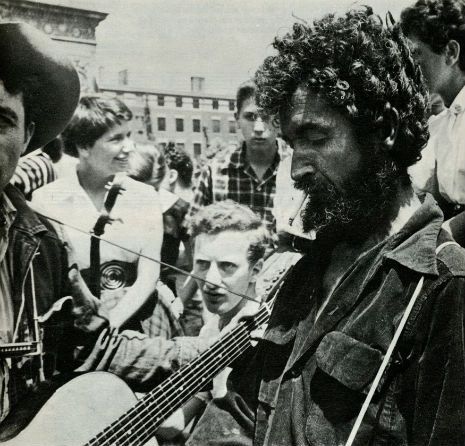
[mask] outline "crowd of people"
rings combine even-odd
[[[215,141],[206,160],[199,162],[173,143],[160,147],[155,140],[136,145],[130,133],[132,112],[121,99],[81,94],[77,71],[47,36],[23,23],[0,23],[0,440],[34,445],[103,444],[143,444],[148,435],[164,445],[464,445],[465,441],[465,19],[465,0],[419,0],[405,9],[396,23],[390,14],[383,20],[369,5],[307,22],[297,21],[289,32],[273,39],[274,54],[265,59],[253,77],[238,87],[235,118],[243,140],[237,148],[225,148]],[[66,415],[56,404],[39,411],[74,380],[95,371],[116,375],[142,397],[140,404],[115,415],[115,421],[130,420],[123,430],[93,423],[99,414],[93,409],[71,434],[57,435]],[[163,417],[143,404],[168,384],[178,383],[174,393],[165,396]],[[106,401],[109,413],[124,395],[104,395],[103,386],[89,392]],[[146,411],[142,428],[137,421],[140,407]]]

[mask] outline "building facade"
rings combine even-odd
[[[86,8],[88,4],[80,0],[49,0],[45,2],[24,0],[0,0],[0,22],[13,21],[19,21],[28,23],[47,34],[54,40],[60,43],[64,53],[72,60],[79,74],[81,83],[81,90],[85,93],[95,91],[96,85],[95,80],[96,76],[95,57],[97,41],[95,32],[99,23],[107,17],[106,13]]]
[[[235,98],[227,96],[215,96],[201,92],[183,92],[141,89],[137,89],[127,86],[113,86],[99,85],[100,90],[105,97],[118,97],[130,108],[134,115],[132,122],[132,131],[134,138],[137,142],[145,142],[152,141],[163,146],[172,141],[177,145],[183,148],[192,156],[197,158],[204,155],[207,145],[221,145],[227,147],[238,145],[238,133],[234,116],[235,108]]]

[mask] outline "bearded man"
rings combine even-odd
[[[262,445],[407,445],[465,445],[465,396],[464,331],[465,259],[463,250],[441,229],[443,215],[431,195],[420,201],[413,192],[406,169],[418,159],[427,139],[427,92],[399,28],[387,26],[368,8],[349,12],[343,17],[327,16],[310,26],[299,21],[287,35],[275,39],[277,54],[266,59],[256,76],[258,105],[267,116],[279,115],[284,136],[294,149],[291,173],[296,185],[308,198],[301,214],[304,232],[316,231],[316,239],[312,251],[297,264],[279,294],[264,339],[259,343],[254,360],[237,363],[231,380],[236,389],[209,406],[189,444],[233,444],[247,444]]]

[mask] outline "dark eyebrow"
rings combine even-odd
[[[19,120],[18,116],[15,111],[8,107],[2,106],[0,104],[0,113],[8,118],[9,118],[16,126]]]

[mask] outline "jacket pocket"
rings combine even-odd
[[[383,359],[382,352],[341,332],[334,331],[327,334],[322,340],[316,351],[316,360],[318,368],[331,377],[346,387],[354,391],[361,392],[366,392],[368,385],[374,378],[380,366]]]

